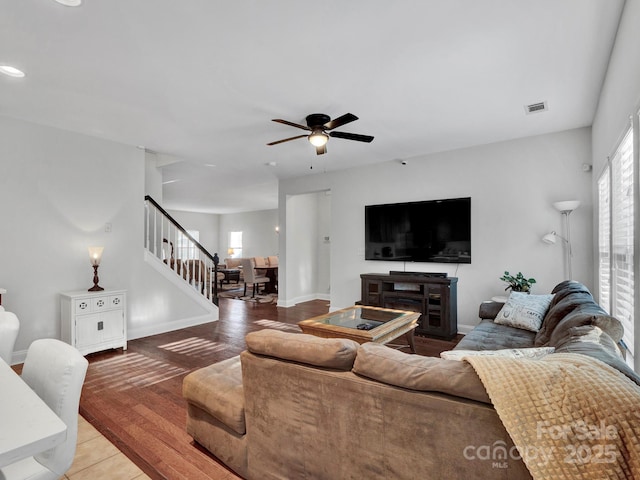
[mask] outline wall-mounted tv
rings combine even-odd
[[[471,197],[402,203],[365,206],[365,260],[448,263],[471,263]]]

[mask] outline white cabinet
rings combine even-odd
[[[77,348],[82,355],[112,348],[127,348],[126,331],[126,290],[106,290],[98,292],[77,291],[61,293],[61,326],[62,340]]]

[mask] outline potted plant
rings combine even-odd
[[[504,291],[512,290],[511,291],[530,293],[532,286],[537,281],[533,278],[527,278],[519,271],[516,276],[511,275],[508,271],[505,271],[503,276],[499,278],[508,284]]]

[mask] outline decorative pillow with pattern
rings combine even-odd
[[[555,349],[554,347],[533,347],[531,348],[508,349],[492,350],[468,350],[460,349],[441,352],[440,356],[442,359],[462,361],[465,357],[472,356],[496,356],[514,358],[539,359],[544,357],[549,354],[554,353]]]
[[[512,292],[504,305],[494,320],[494,323],[536,332],[540,330],[544,318],[549,308],[551,302],[553,298],[553,294],[539,295],[533,295],[520,292]]]

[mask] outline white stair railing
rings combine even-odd
[[[217,286],[218,272],[217,268],[219,261],[217,253],[211,254],[196,240],[156,202],[149,196],[145,196],[145,249],[165,264],[167,269],[171,271],[197,290],[207,299],[218,305],[218,290]]]

